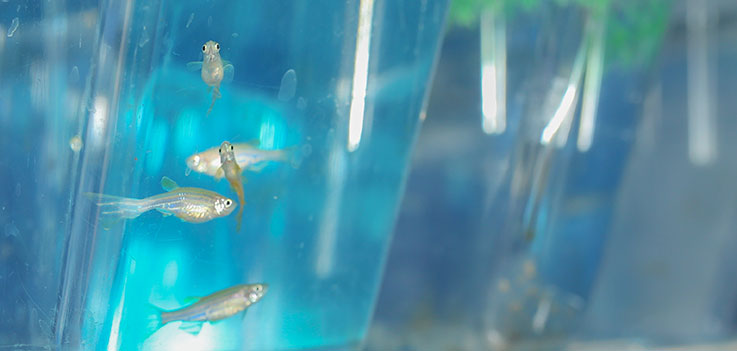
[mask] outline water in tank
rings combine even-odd
[[[346,348],[360,345],[371,319],[412,146],[421,121],[448,3],[444,1],[142,1],[44,1],[0,1],[0,233],[0,348],[22,349],[169,350],[268,350]]]

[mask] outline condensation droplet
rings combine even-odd
[[[19,19],[18,17],[14,17],[12,21],[7,33],[7,37],[12,37],[18,28],[19,26]]]
[[[79,79],[79,70],[77,66],[75,65],[72,69],[69,76],[70,82],[74,83],[78,81]]]
[[[80,137],[79,136],[75,136],[71,138],[69,142],[70,148],[75,152],[79,152],[81,149],[83,145],[83,143]]]
[[[282,101],[287,101],[291,99],[295,95],[297,83],[297,77],[296,72],[292,69],[288,69],[284,74],[281,80],[280,88],[278,94],[278,99]]]
[[[185,28],[189,28],[189,27],[191,24],[194,18],[195,14],[193,13],[191,13],[186,24]]]

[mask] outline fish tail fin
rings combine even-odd
[[[146,304],[145,309],[145,319],[143,324],[144,328],[145,336],[144,340],[149,338],[152,335],[165,324],[169,321],[168,320],[164,320],[162,316],[165,311],[151,304]]]
[[[209,116],[210,112],[211,113],[214,106],[216,100],[221,97],[221,96],[218,85],[213,88],[212,95],[212,99],[211,104],[208,109],[207,112],[206,116]]]
[[[106,222],[111,225],[121,219],[130,219],[138,217],[143,212],[143,200],[95,193],[84,193],[85,196],[96,203],[100,208],[100,212],[103,222]]]
[[[297,145],[285,148],[281,150],[282,153],[281,158],[284,162],[288,162],[294,169],[298,169],[303,161],[311,152],[311,147],[308,143],[304,145]]]

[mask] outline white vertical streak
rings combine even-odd
[[[605,25],[604,20],[593,21],[592,36],[592,41],[587,62],[586,72],[582,99],[581,116],[577,141],[577,147],[580,152],[585,152],[589,150],[593,141],[593,137],[595,129],[596,115],[598,104],[603,73],[604,53],[604,33]],[[601,16],[603,19],[607,16]]]
[[[359,16],[355,54],[354,69],[351,104],[349,117],[348,142],[347,148],[350,152],[355,151],[360,143],[364,120],[365,104],[369,58],[373,10],[373,0],[361,0],[359,8]]]
[[[558,146],[564,145],[567,139],[571,121],[564,123],[567,119],[572,119],[579,86],[583,73],[583,66],[585,62],[588,44],[584,41],[579,49],[574,61],[571,73],[567,87],[559,105],[552,117],[544,128],[541,136],[540,143],[544,145],[548,145],[560,130],[561,132],[558,136]],[[561,126],[565,127],[561,130]]]
[[[321,221],[318,233],[316,255],[316,265],[315,269],[317,277],[325,278],[331,273],[334,266],[334,258],[338,227],[339,213],[341,198],[345,182],[345,156],[341,148],[333,148],[329,158],[329,169],[327,173],[329,190],[326,199],[324,215]]]
[[[487,9],[481,13],[480,28],[481,63],[481,77],[482,113],[483,114],[482,125],[483,131],[488,134],[502,134],[506,128],[506,25],[503,15],[499,16],[494,10]]]
[[[687,34],[687,52],[688,82],[687,86],[688,118],[688,144],[689,158],[694,164],[705,165],[713,161],[716,155],[716,135],[714,127],[714,116],[711,106],[712,84],[709,66],[710,47],[709,38],[709,20],[708,7],[700,1],[691,0],[687,2],[686,20]]]

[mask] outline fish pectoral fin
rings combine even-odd
[[[184,321],[180,324],[179,329],[193,335],[198,335],[202,328],[203,322],[196,322]]]
[[[223,178],[224,176],[224,171],[222,167],[219,167],[214,176],[215,178],[215,179],[219,180]]]
[[[161,183],[162,188],[167,191],[171,191],[179,187],[177,183],[171,179],[165,176],[163,176],[160,183]]]
[[[187,63],[186,68],[187,66],[187,70],[192,71],[194,71],[201,70],[202,66],[202,61],[194,61],[196,62],[191,62]]]
[[[172,215],[172,213],[167,210],[158,208],[156,208],[157,211],[161,213],[164,217],[167,217]]]
[[[248,309],[244,309],[241,315],[241,318],[242,320],[245,319],[246,314],[247,310]]]
[[[234,66],[228,62],[224,60],[223,73],[223,82],[228,83],[232,81],[234,76]]]

